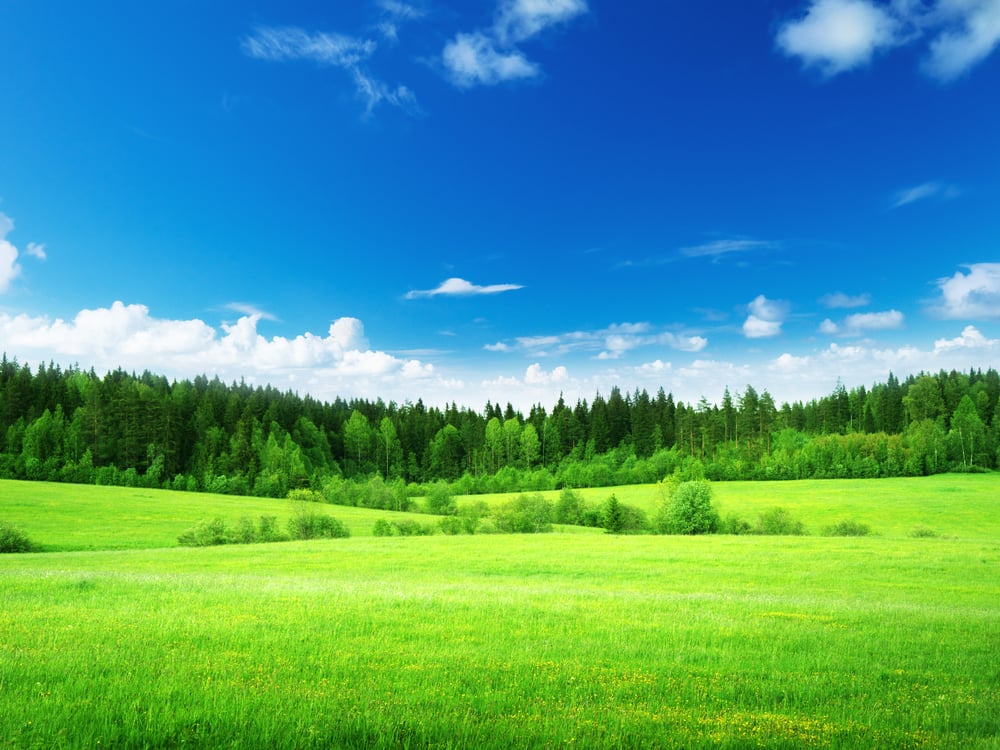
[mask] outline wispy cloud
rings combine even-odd
[[[403,298],[408,299],[428,298],[438,296],[462,296],[489,295],[522,289],[523,285],[511,284],[500,284],[481,286],[473,284],[466,280],[459,278],[449,278],[436,288],[429,290],[411,290]]]
[[[827,308],[852,308],[868,306],[871,302],[871,295],[867,293],[851,296],[838,291],[834,293],[825,295],[818,300]]]
[[[897,329],[903,326],[904,315],[895,309],[887,311],[868,313],[860,313],[847,316],[839,325],[830,319],[825,319],[821,324],[819,329],[822,334],[839,336],[850,337],[860,336],[869,331]]]
[[[770,300],[763,295],[759,295],[747,305],[749,313],[743,325],[742,329],[745,336],[752,339],[773,337],[779,335],[785,318],[788,312],[788,303],[780,300]]]
[[[530,60],[517,46],[537,36],[550,27],[570,21],[588,10],[586,0],[505,0],[499,5],[494,25],[469,33],[459,33],[444,46],[441,59],[447,75],[453,84],[461,88],[468,88],[479,85],[495,85],[500,83],[537,77],[541,72],[540,66]]]
[[[387,40],[394,42],[398,40],[400,26],[404,23],[418,20],[427,16],[427,11],[420,7],[395,0],[380,0],[377,4],[382,11],[382,20],[378,23],[377,28]]]
[[[1000,2],[996,0],[895,0],[880,3],[874,0],[810,0],[803,14],[781,25],[776,34],[775,45],[785,55],[799,59],[805,67],[818,69],[827,78],[867,65],[880,53],[929,38],[922,68],[926,74],[942,82],[949,82],[965,74],[988,57],[1000,43]]]
[[[370,115],[379,104],[385,103],[402,109],[412,114],[419,111],[415,95],[406,86],[400,85],[393,87],[375,77],[365,69],[364,63],[372,56],[378,47],[375,41],[332,32],[311,32],[298,27],[276,27],[258,26],[251,35],[243,39],[241,45],[245,54],[256,59],[274,62],[283,62],[303,60],[341,69],[350,74],[357,96],[365,103],[365,114]]]
[[[956,272],[954,276],[938,279],[937,283],[941,296],[931,307],[931,312],[948,319],[1000,319],[1000,263],[977,263],[963,266],[969,273]]]
[[[777,242],[747,239],[723,239],[694,246],[682,247],[680,251],[681,255],[687,257],[718,257],[731,254],[743,253],[747,251],[773,249],[779,246]]]
[[[277,318],[273,315],[252,304],[241,302],[232,302],[225,305],[224,308],[244,316],[252,317],[259,320],[277,321]]]
[[[958,197],[961,192],[955,185],[933,181],[927,182],[899,191],[893,196],[890,207],[894,209],[925,200],[935,198],[947,200]]]

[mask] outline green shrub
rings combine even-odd
[[[761,513],[752,533],[763,535],[803,535],[807,533],[803,523],[793,517],[789,511],[780,507],[776,507]]]
[[[18,528],[6,522],[0,521],[0,553],[23,553],[32,552],[36,547],[25,534]]]
[[[571,488],[565,487],[561,492],[555,508],[555,522],[561,524],[570,524],[575,525],[580,523],[585,507],[582,497]]]
[[[867,536],[871,534],[871,530],[868,525],[852,519],[842,521],[835,525],[824,528],[824,535],[829,536],[856,537]]]
[[[287,495],[287,499],[293,502],[308,502],[321,503],[327,499],[320,493],[310,489],[293,489],[288,491]]]
[[[552,524],[553,508],[552,503],[539,494],[521,495],[497,508],[494,513],[493,520],[499,530],[506,533],[546,533],[552,531]]]
[[[909,535],[914,538],[936,538],[940,535],[936,531],[925,526],[916,526]]]
[[[669,496],[662,506],[656,518],[655,527],[659,533],[688,535],[712,533],[718,529],[719,517],[712,505],[712,488],[708,481],[700,480],[683,481],[669,492]]]
[[[451,493],[449,484],[445,480],[440,480],[432,486],[426,498],[426,508],[429,513],[440,515],[454,515],[458,513],[457,505]]]
[[[322,538],[345,538],[350,536],[349,530],[337,519],[304,507],[304,503],[297,510],[288,523],[289,534],[293,539],[304,540]]]
[[[195,526],[178,536],[178,543],[184,546],[212,546],[226,544],[233,540],[233,533],[229,531],[223,519],[218,517],[211,520],[201,520]]]
[[[619,534],[629,534],[646,533],[649,529],[648,519],[642,510],[634,506],[621,503],[613,493],[600,508],[600,513],[602,520],[601,524],[608,533]]]
[[[753,533],[753,527],[749,522],[735,514],[731,513],[721,520],[718,529],[718,533],[722,534],[745,535]]]
[[[412,520],[404,520],[396,521],[392,524],[401,536],[426,536],[433,535],[434,531],[434,527],[429,525],[424,525]]]
[[[394,527],[390,522],[385,519],[378,519],[373,526],[373,535],[379,537],[392,536]]]

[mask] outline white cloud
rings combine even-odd
[[[904,315],[895,309],[887,311],[868,313],[861,313],[849,315],[839,325],[828,319],[822,322],[819,329],[821,333],[849,337],[863,335],[866,331],[898,329],[903,326]]]
[[[311,32],[295,27],[272,27],[260,26],[255,29],[253,34],[243,40],[242,46],[245,53],[252,58],[271,61],[310,60],[322,64],[351,69],[370,57],[377,47],[375,42],[335,33]]]
[[[786,55],[799,58],[806,67],[817,67],[825,76],[832,76],[868,64],[877,53],[921,40],[928,40],[922,68],[926,74],[942,82],[949,82],[965,74],[992,54],[1000,44],[1000,0],[894,0],[880,4],[872,0],[811,0],[804,15],[781,26],[776,34],[776,46]]]
[[[461,278],[448,278],[438,287],[431,290],[412,290],[405,295],[404,299],[414,299],[438,296],[466,296],[495,294],[522,289],[523,285],[509,284],[501,284],[482,286],[475,285]]]
[[[743,325],[743,333],[748,338],[765,338],[777,336],[781,333],[781,329],[788,306],[786,302],[778,300],[770,300],[763,295],[759,295],[748,304],[749,314]]]
[[[539,363],[534,363],[526,369],[524,380],[526,384],[535,385],[544,385],[565,383],[568,379],[568,369],[564,366],[559,366],[548,372],[544,371]]]
[[[590,331],[576,331],[555,335],[546,335],[516,338],[513,346],[504,342],[488,345],[487,350],[509,352],[516,348],[529,352],[534,356],[564,355],[573,352],[595,352],[594,357],[598,360],[616,360],[632,350],[654,346],[665,346],[678,351],[695,352],[703,350],[709,342],[703,336],[678,334],[670,331],[655,331],[649,322],[627,323],[611,324],[607,328]]]
[[[681,255],[688,257],[718,257],[724,255],[764,249],[772,249],[778,246],[776,242],[758,240],[742,239],[725,239],[694,246],[680,248]]]
[[[442,54],[443,66],[449,78],[457,87],[468,88],[478,85],[495,85],[500,83],[537,77],[541,72],[540,66],[528,59],[516,45],[527,41],[552,26],[568,21],[588,11],[586,0],[503,0],[498,8],[496,20],[491,28],[467,33],[459,33],[445,45]]]
[[[116,302],[109,307],[81,311],[71,320],[0,314],[0,341],[23,360],[74,362],[84,368],[150,370],[172,377],[192,377],[206,372],[228,381],[246,378],[248,382],[294,388],[307,387],[314,397],[334,399],[337,395],[409,399],[417,386],[424,393],[453,393],[463,387],[460,380],[439,378],[433,365],[413,359],[403,359],[370,347],[360,320],[348,317],[335,320],[323,336],[307,332],[288,338],[281,336],[266,337],[257,330],[263,314],[244,315],[234,322],[216,328],[198,319],[179,320],[155,318],[145,305]]]
[[[932,181],[899,191],[895,194],[891,203],[891,208],[899,208],[916,202],[933,198],[950,199],[960,196],[960,190],[955,186]]]
[[[11,284],[22,273],[22,267],[18,262],[19,252],[16,246],[7,239],[7,235],[14,230],[14,221],[4,213],[0,211],[0,294],[7,292]],[[27,254],[40,260],[46,260],[45,245],[29,242],[26,248]]]
[[[498,16],[494,28],[496,37],[504,43],[523,41],[537,35],[550,26],[566,22],[589,10],[585,0],[506,0],[500,7]]]
[[[519,50],[501,51],[496,48],[494,40],[479,32],[468,34],[460,33],[445,46],[441,57],[453,83],[462,88],[467,88],[477,85],[490,85],[513,80],[532,78],[539,74],[540,69],[536,64],[531,62]]]
[[[776,40],[778,48],[787,55],[797,57],[808,67],[817,67],[825,76],[831,76],[869,63],[876,52],[899,44],[899,22],[883,8],[867,0],[813,0],[803,17],[786,23],[779,29]]]
[[[256,306],[248,303],[238,302],[233,302],[223,306],[228,310],[239,313],[244,316],[256,316],[260,319],[272,321],[278,320],[275,316],[262,310]]]
[[[850,308],[867,306],[871,301],[871,295],[866,293],[854,296],[848,295],[838,291],[834,293],[825,295],[819,300],[821,304],[828,308]]]
[[[924,64],[925,71],[933,77],[946,82],[960,77],[991,54],[1000,42],[1000,3],[996,0],[941,0],[938,4],[939,12],[951,21],[930,44],[930,53]]]
[[[419,111],[415,95],[405,86],[390,86],[374,77],[364,69],[363,65],[379,47],[375,41],[342,34],[325,32],[310,32],[298,27],[276,27],[258,26],[253,34],[243,39],[242,46],[244,53],[256,59],[277,62],[305,60],[345,70],[351,75],[357,96],[365,103],[365,115],[370,115],[379,104],[384,103],[398,107],[411,114]],[[389,3],[386,11],[402,13],[407,6],[401,3]],[[382,30],[384,34],[395,36],[397,28],[391,24]]]
[[[934,345],[934,352],[939,353],[964,349],[992,349],[1000,347],[1000,340],[986,338],[979,330],[971,325],[967,325],[959,336],[953,339],[938,339]]]
[[[943,318],[952,319],[968,318],[973,319],[991,319],[1000,318],[1000,263],[981,263],[964,265],[968,273],[956,272],[953,277],[942,278],[937,281],[941,294],[941,300],[931,309]]]

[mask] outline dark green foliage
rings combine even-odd
[[[621,503],[613,493],[597,510],[596,514],[599,519],[599,525],[606,529],[607,533],[618,534],[634,534],[647,533],[649,529],[648,519],[643,511],[637,507]],[[585,521],[588,514],[586,510],[583,515]]]
[[[753,527],[749,522],[735,514],[730,513],[719,522],[718,533],[722,534],[745,535],[754,533]]]
[[[752,532],[761,535],[805,535],[807,532],[802,522],[794,518],[789,511],[781,507],[776,507],[760,514]]]
[[[824,529],[824,535],[829,536],[856,537],[867,536],[871,534],[871,529],[867,524],[861,523],[855,520],[845,520]]]
[[[914,538],[936,538],[940,535],[934,530],[925,526],[917,526],[911,531],[910,536]]]
[[[35,546],[27,536],[17,527],[4,521],[0,521],[0,553],[25,553],[34,551]]]
[[[415,521],[406,519],[391,522],[385,519],[380,519],[375,522],[373,529],[374,536],[429,536],[434,534],[434,527],[429,525],[421,524]],[[453,520],[451,519],[441,519],[444,520]]]
[[[350,532],[343,523],[334,518],[307,507],[303,504],[298,507],[288,523],[288,530],[292,539],[301,540],[328,538],[345,538],[350,536]]]
[[[656,518],[655,526],[659,533],[688,535],[713,533],[718,530],[720,519],[712,504],[712,485],[706,480],[683,481],[673,487]]]
[[[118,369],[99,378],[98,373],[40,365],[36,372],[0,356],[0,477],[283,497],[291,490],[312,488],[331,502],[400,511],[440,479],[451,483],[450,494],[521,492],[655,482],[670,474],[686,480],[857,478],[994,470],[1000,460],[1000,377],[994,369],[919,374],[901,381],[889,372],[887,382],[849,390],[840,383],[828,397],[778,406],[766,390],[725,391],[720,407],[703,398],[696,404],[675,403],[671,394],[626,393],[614,386],[608,395],[568,405],[561,399],[549,413],[539,405],[527,416],[489,403],[482,413],[453,405],[443,408],[359,400],[324,403],[292,393],[199,377],[175,383],[147,372],[138,375]],[[592,524],[595,515],[587,508],[565,506],[556,512],[557,520]],[[454,511],[443,501],[434,512],[450,516]],[[418,482],[423,492],[407,489]]]

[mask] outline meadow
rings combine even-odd
[[[577,534],[403,537],[370,537],[373,520],[396,514],[333,506],[323,508],[358,532],[349,539],[201,548],[176,548],[176,535],[203,517],[287,513],[281,501],[0,482],[0,518],[13,521],[53,552],[0,556],[0,747],[34,747],[665,747],[1000,748],[1000,536],[995,475],[851,482],[715,485],[719,510],[748,516],[777,504],[790,509],[815,532],[807,537],[620,537],[596,532]],[[838,538],[819,536],[818,529],[847,517],[870,524],[877,537]],[[614,492],[623,503],[656,503],[657,487],[586,490],[594,503]],[[912,537],[916,525],[932,529],[937,537]]]

